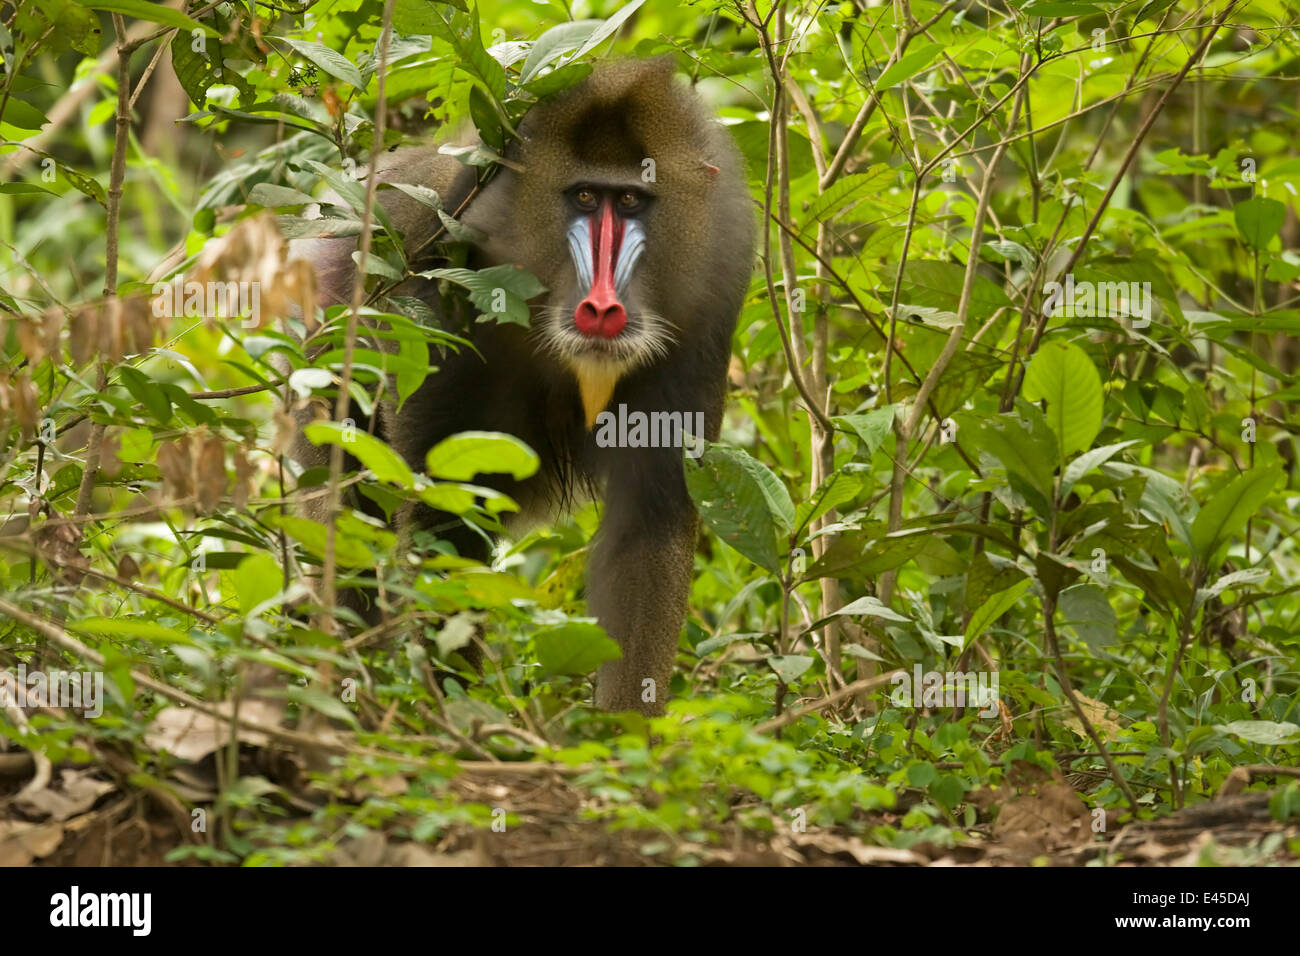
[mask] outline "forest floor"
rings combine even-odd
[[[338,836],[327,840],[319,861],[327,865],[461,866],[490,865],[640,865],[675,862],[709,865],[920,865],[963,866],[1115,864],[1157,866],[1299,864],[1300,822],[1279,823],[1270,814],[1266,792],[1227,793],[1159,818],[1124,824],[1105,820],[1105,832],[1093,833],[1098,815],[1088,810],[1066,777],[1020,763],[999,791],[978,791],[971,798],[985,820],[996,807],[994,822],[961,830],[953,847],[919,842],[905,849],[873,845],[854,832],[898,822],[906,808],[860,813],[850,827],[795,826],[773,813],[771,829],[756,829],[751,822],[763,806],[753,796],[737,794],[730,814],[694,836],[613,828],[600,814],[603,800],[573,783],[574,769],[540,762],[488,764],[464,763],[439,795],[456,804],[509,808],[509,823],[495,831],[489,822],[449,824],[426,842],[410,838],[415,820],[394,816],[369,829],[337,825]],[[193,834],[191,807],[216,796],[216,768],[211,754],[194,764],[178,765],[169,781],[147,780],[121,756],[99,747],[97,765],[49,767],[47,781],[35,788],[34,765],[24,752],[0,753],[0,865],[162,865],[176,848],[208,840],[206,833]],[[306,821],[331,802],[360,805],[369,797],[401,797],[413,782],[403,773],[361,779],[353,793],[325,792],[307,779],[293,755],[244,746],[242,757],[267,777],[281,779],[273,789],[280,813]]]

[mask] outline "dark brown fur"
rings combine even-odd
[[[515,325],[478,324],[473,333],[476,350],[433,358],[440,370],[399,410],[381,409],[380,434],[417,469],[433,443],[464,430],[505,431],[529,443],[541,456],[540,474],[522,483],[497,484],[533,515],[554,513],[595,492],[603,496],[603,520],[588,562],[588,607],[623,649],[623,659],[605,665],[598,675],[596,703],[603,708],[661,712],[689,594],[697,520],[685,487],[680,448],[598,448],[586,422],[573,364],[546,332],[570,320],[580,294],[565,240],[565,191],[579,181],[638,188],[654,196],[642,219],[648,242],[627,296],[630,328],[645,326],[671,333],[657,353],[632,356],[606,407],[653,412],[703,412],[708,439],[716,439],[721,420],[731,339],[751,274],[755,225],[739,156],[729,138],[689,90],[677,82],[671,61],[624,61],[599,67],[580,85],[529,112],[507,157],[525,171],[502,169],[473,201],[461,220],[488,236],[471,265],[517,264],[533,272],[550,290],[534,304],[532,333]],[[433,149],[399,150],[384,167],[383,178],[432,186],[452,211],[473,189],[474,173]],[[346,300],[352,279],[349,243],[318,239],[306,252],[317,265],[327,301]],[[379,193],[410,249],[418,248],[439,225],[428,210],[393,189]],[[463,529],[443,534],[465,552],[485,557],[481,541]],[[413,517],[420,526],[447,522],[428,510]],[[644,158],[655,160],[656,182],[642,182]],[[302,447],[303,464],[322,463],[320,449]]]

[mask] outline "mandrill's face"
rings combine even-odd
[[[619,376],[667,354],[675,338],[673,327],[649,302],[648,285],[644,280],[644,256],[652,239],[655,198],[635,177],[621,183],[614,177],[578,181],[563,190],[560,222],[568,259],[563,281],[553,288],[547,305],[533,322],[539,345],[573,370],[579,382],[589,425],[608,402]]]
[[[737,153],[720,128],[687,91],[675,85],[671,60],[649,64],[630,62],[602,68],[578,86],[532,109],[520,127],[520,136],[508,151],[510,163],[471,205],[465,221],[489,237],[481,248],[491,262],[516,264],[529,270],[549,289],[543,300],[533,302],[532,331],[537,350],[575,375],[589,426],[611,399],[618,381],[633,371],[679,359],[684,351],[725,354],[733,324],[709,323],[710,315],[737,312],[752,263],[749,256],[735,251],[752,249],[753,218]]]

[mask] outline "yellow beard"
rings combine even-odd
[[[593,428],[598,415],[604,410],[611,398],[618,379],[624,370],[620,364],[599,360],[575,359],[572,368],[578,380],[587,429]]]

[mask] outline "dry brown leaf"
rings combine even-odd
[[[130,554],[124,554],[119,559],[116,571],[118,577],[122,579],[134,582],[138,581],[141,575],[141,570],[138,564]]]
[[[1086,805],[1066,782],[1058,769],[1049,772],[1031,762],[1017,760],[1013,763],[1003,790],[1008,791],[1005,797],[999,801],[1001,809],[993,828],[994,839],[1018,852],[1033,854],[1042,853],[1055,847],[1075,845],[1083,841],[1090,832],[1091,814]]]
[[[189,437],[187,436],[179,440],[160,444],[158,449],[157,462],[164,481],[164,493],[174,500],[189,498],[193,493],[192,484],[191,453]]]
[[[158,713],[145,735],[145,744],[157,751],[164,750],[182,759],[196,762],[228,744],[231,738],[230,704],[226,702],[216,705],[223,718],[218,718],[200,711],[178,707],[167,707]],[[245,699],[240,702],[239,718],[267,726],[278,726],[282,720],[285,710],[283,702],[255,699]],[[240,727],[239,740],[254,746],[265,747],[270,739],[262,732]]]
[[[113,784],[93,778],[85,771],[74,769],[62,769],[59,782],[36,792],[25,793],[15,798],[15,803],[28,814],[44,816],[55,822],[61,822],[88,811],[102,795],[114,789]]]
[[[63,839],[64,827],[58,823],[33,824],[22,821],[0,820],[0,867],[28,866],[33,860],[46,858],[59,847]]]
[[[1088,719],[1097,730],[1107,739],[1116,739],[1123,729],[1118,722],[1120,715],[1106,704],[1076,692],[1075,696]],[[1086,730],[1071,710],[1071,715],[1062,722],[1081,737],[1088,737]]]
[[[215,510],[225,493],[227,486],[227,475],[225,465],[225,444],[220,438],[214,436],[202,441],[194,458],[193,486],[198,499],[197,506],[200,513],[209,513]]]
[[[928,858],[908,849],[874,846],[865,843],[855,836],[845,836],[829,831],[816,829],[803,833],[791,831],[785,835],[795,846],[801,848],[811,847],[831,855],[848,853],[860,865],[898,864],[924,865],[929,862]]]
[[[235,482],[233,492],[233,501],[236,507],[240,509],[246,508],[249,499],[256,488],[256,468],[250,461],[242,448],[237,448],[234,455],[235,475]]]

